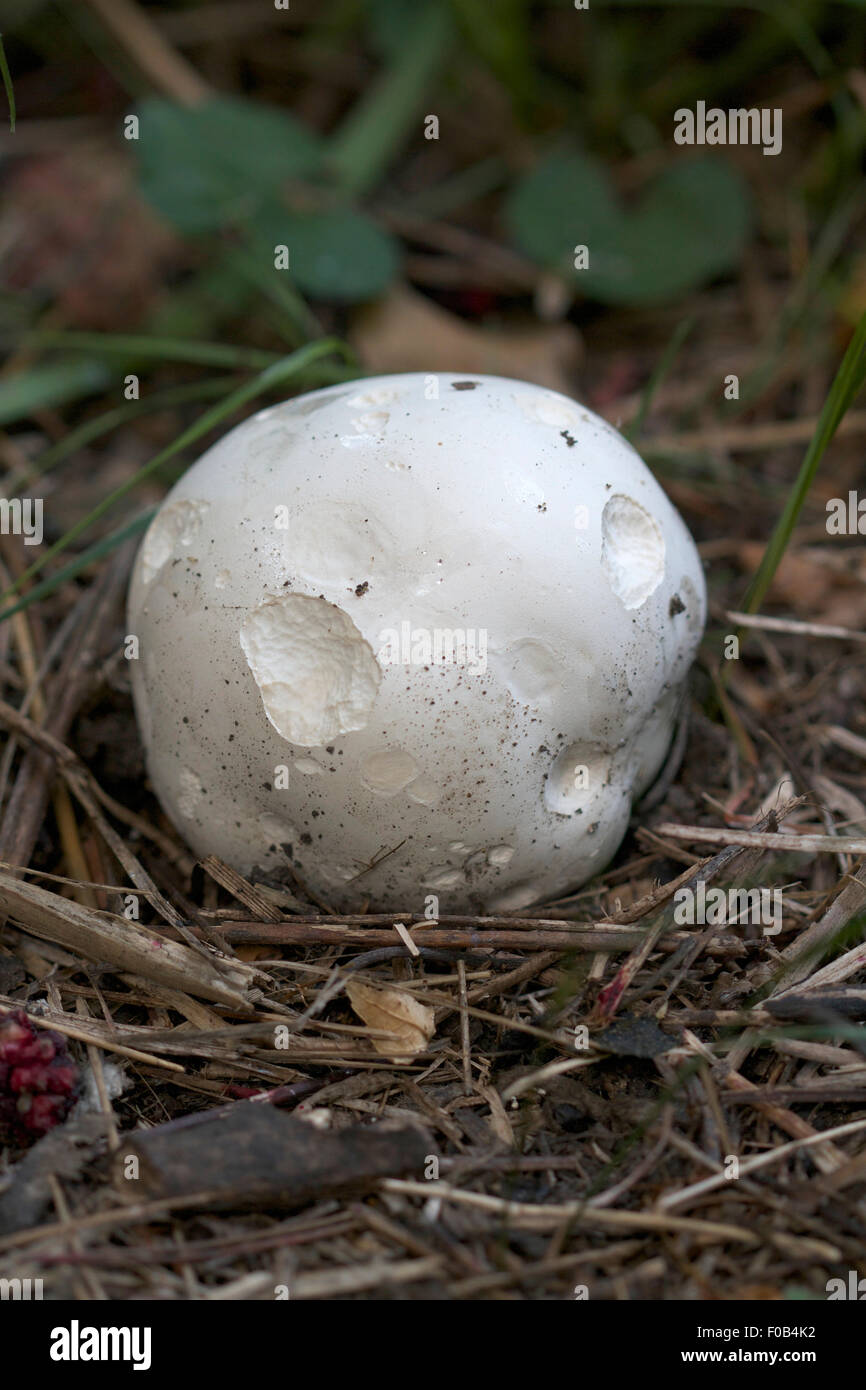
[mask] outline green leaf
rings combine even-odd
[[[347,206],[332,209],[305,212],[278,208],[271,209],[258,220],[257,239],[273,265],[273,246],[285,245],[289,252],[289,271],[298,288],[314,298],[349,303],[372,299],[386,289],[398,270],[400,259],[398,243],[365,215]]]
[[[551,155],[515,186],[505,205],[505,218],[510,235],[531,259],[574,280],[588,296],[610,303],[649,304],[670,300],[738,265],[751,224],[748,194],[741,177],[723,160],[705,156],[679,161],[658,177],[636,205],[626,208],[616,198],[602,164],[578,152],[564,152]],[[588,247],[589,268],[574,270],[575,246]]]
[[[285,180],[307,176],[320,161],[322,145],[319,137],[286,112],[230,97],[221,97],[190,109],[161,98],[149,98],[140,106],[138,152],[140,189],[153,206],[182,233],[205,234],[231,221],[250,217],[264,199],[275,194]]]

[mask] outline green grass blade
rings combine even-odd
[[[254,242],[250,234],[245,245],[234,248],[228,258],[228,263],[249,283],[267,297],[279,312],[282,333],[292,348],[324,334],[322,328],[316,317],[285,272],[276,270],[256,254]]]
[[[789,543],[800,513],[825,453],[834,436],[839,424],[866,382],[866,313],[860,320],[832,384],[799,472],[781,517],[773,532],[759,566],[742,603],[743,611],[756,613],[764,598]]]
[[[16,126],[16,106],[12,81],[3,43],[2,34],[0,34],[0,70],[9,108],[10,132],[14,134]]]
[[[662,356],[644,388],[635,419],[623,432],[630,443],[634,444],[641,434],[645,420],[657,391],[671,369],[681,348],[689,335],[695,322],[694,317],[691,316],[679,322]]]
[[[262,369],[279,359],[279,354],[246,347],[232,347],[221,344],[183,340],[168,337],[54,330],[36,330],[26,337],[24,346],[56,347],[127,358],[157,358],[164,361],[177,361],[217,367]]]
[[[221,377],[186,384],[154,392],[139,400],[126,402],[85,421],[47,449],[18,474],[13,476],[6,484],[6,495],[11,496],[33,479],[52,469],[68,457],[95,440],[141,415],[160,412],[188,402],[218,397],[238,384],[238,380]]]
[[[151,507],[117,530],[102,538],[48,578],[35,585],[23,598],[0,613],[0,623],[11,617],[35,602],[48,597],[65,583],[74,578],[91,564],[101,560],[128,539],[144,531],[157,511],[157,507]]]
[[[0,380],[0,427],[29,417],[36,411],[59,406],[88,394],[102,392],[111,383],[113,373],[107,363],[91,359],[63,361],[31,368],[16,376]]]
[[[313,363],[334,353],[351,362],[353,354],[346,344],[337,338],[327,338],[307,345],[286,357],[278,359],[252,379],[239,387],[221,402],[210,409],[153,458],[131,478],[110,493],[85,517],[76,523],[57,541],[51,546],[1,595],[0,600],[9,598],[27,581],[35,576],[55,554],[60,553],[140,483],[164,463],[201,437],[235,411],[259,395],[301,374]]]
[[[368,88],[332,138],[327,157],[327,166],[342,190],[356,196],[365,193],[379,181],[392,157],[406,139],[427,97],[430,81],[444,60],[456,30],[451,15],[442,0],[428,0],[427,6],[420,6],[417,20],[411,35],[396,59]]]

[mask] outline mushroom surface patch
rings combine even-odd
[[[261,411],[210,448],[170,492],[142,542],[130,590],[128,631],[140,639],[132,670],[134,697],[152,784],[168,814],[197,855],[215,854],[245,874],[295,878],[341,912],[368,901],[386,910],[422,911],[431,895],[440,911],[518,909],[567,892],[603,868],[623,839],[633,800],[649,786],[664,760],[705,617],[705,586],[697,551],[682,520],[636,452],[611,426],[564,395],[524,383],[485,375],[468,380],[439,373],[395,375],[330,387]]]

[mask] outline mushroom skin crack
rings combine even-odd
[[[197,855],[215,854],[245,874],[297,880],[340,912],[370,902],[388,911],[518,910],[575,888],[606,866],[625,833],[633,801],[649,786],[664,760],[706,614],[705,584],[697,552],[685,525],[637,453],[603,420],[559,393],[502,377],[412,373],[339,384],[261,411],[214,444],[171,490],[143,542],[131,582],[127,631],[138,639],[131,681],[151,782],[165,810]]]

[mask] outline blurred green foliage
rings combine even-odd
[[[289,113],[235,97],[223,97],[192,108],[151,97],[139,107],[140,136],[131,146],[138,156],[140,188],[152,205],[181,232],[195,235],[213,232],[236,220],[254,217],[262,201],[271,197],[285,181],[309,175],[321,160],[323,141]]]
[[[866,39],[866,0],[757,0],[736,7],[713,0],[598,0],[581,12],[568,0],[544,7],[522,0],[416,0],[338,0],[322,9],[313,33],[319,52],[360,46],[371,53],[375,74],[329,136],[320,135],[288,113],[245,98],[225,97],[191,110],[154,97],[140,104],[140,187],[155,208],[183,234],[200,237],[241,225],[258,250],[288,245],[291,275],[300,292],[325,301],[352,302],[377,296],[400,270],[397,240],[361,205],[386,180],[401,149],[417,139],[427,109],[445,115],[452,101],[462,102],[480,64],[506,95],[516,131],[524,131],[535,150],[535,166],[520,174],[525,155],[509,160],[508,132],[502,132],[505,163],[504,224],[515,246],[540,265],[565,277],[574,292],[603,302],[638,305],[668,302],[737,267],[753,225],[747,184],[723,151],[684,158],[671,145],[673,113],[682,103],[773,104],[773,92],[759,92],[768,65],[798,63],[827,82],[833,122],[817,130],[822,162],[802,165],[802,196],[831,197],[857,177],[866,139],[866,116],[846,86],[844,63]],[[670,159],[631,206],[622,204],[612,186],[610,171],[623,156],[669,150]],[[540,11],[561,11],[569,41],[560,62],[539,39]],[[572,248],[583,243],[591,248],[589,269],[575,275]],[[450,174],[451,188],[460,189],[460,169]]]
[[[548,157],[514,187],[505,204],[506,225],[521,249],[532,259],[573,279],[589,296],[611,303],[641,305],[674,299],[716,275],[736,267],[746,242],[751,222],[747,189],[738,174],[722,159],[701,157],[678,161],[653,181],[640,201],[627,209],[616,197],[602,163],[579,152],[561,152]],[[589,248],[588,268],[574,270],[574,238]]]
[[[199,237],[231,227],[243,227],[263,254],[263,263],[273,263],[277,246],[288,247],[291,273],[300,290],[318,298],[351,301],[372,297],[386,287],[400,263],[397,243],[364,214],[350,206],[308,209],[283,200],[286,183],[320,171],[327,144],[287,112],[236,98],[222,98],[191,108],[153,97],[139,107],[139,139],[133,144],[138,156],[140,189],[155,209],[181,233]]]

